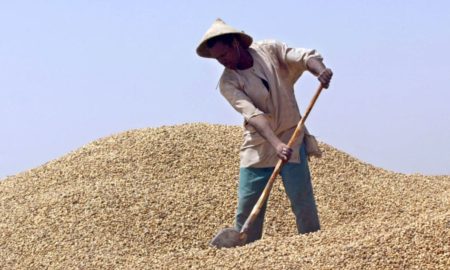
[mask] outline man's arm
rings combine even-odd
[[[287,162],[290,158],[293,150],[290,148],[278,138],[271,128],[269,122],[264,115],[259,115],[249,118],[248,123],[254,127],[258,133],[270,143],[276,150],[278,157]]]
[[[326,67],[321,60],[313,57],[311,57],[307,62],[307,67],[309,71],[313,74],[318,77],[318,79],[325,88],[328,88],[333,74],[332,70]]]

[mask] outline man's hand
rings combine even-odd
[[[328,88],[333,74],[332,70],[326,67],[321,60],[313,57],[313,58],[308,59],[307,63],[307,67],[310,72],[316,76],[320,82],[324,87],[324,88]]]
[[[293,151],[291,147],[290,149],[286,144],[283,143],[279,143],[276,147],[277,156],[285,162],[287,162],[291,157]]]
[[[274,133],[270,126],[268,121],[264,115],[259,115],[249,118],[248,123],[254,127],[260,135],[268,141],[276,150],[277,156],[285,162],[289,160],[292,154],[293,150],[281,141]]]
[[[318,79],[324,87],[325,88],[327,89],[329,86],[331,79],[333,75],[332,69],[326,68],[325,69],[321,71],[318,77]]]

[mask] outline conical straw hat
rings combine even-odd
[[[215,37],[226,34],[237,34],[240,42],[243,47],[247,48],[251,45],[252,41],[252,37],[246,34],[242,31],[239,31],[228,25],[222,20],[219,18],[214,21],[211,27],[207,30],[205,34],[201,40],[199,45],[196,50],[197,54],[202,57],[212,58],[209,52],[207,45],[207,41],[212,38]]]

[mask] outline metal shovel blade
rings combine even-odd
[[[242,246],[244,245],[246,240],[246,236],[245,234],[241,234],[239,231],[234,228],[226,228],[222,230],[211,240],[210,245],[219,248],[229,248],[233,247]]]

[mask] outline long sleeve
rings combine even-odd
[[[314,49],[300,48],[294,48],[290,47],[284,43],[277,42],[276,44],[279,56],[279,57],[289,69],[289,73],[292,83],[295,83],[302,74],[303,72],[307,70],[307,61],[311,58],[315,58],[321,61],[323,59],[319,52]]]
[[[264,114],[264,112],[257,108],[249,97],[245,94],[243,90],[239,89],[238,82],[234,81],[227,76],[223,76],[220,81],[220,92],[235,110],[241,114],[244,118],[246,122],[251,118],[257,115]]]

